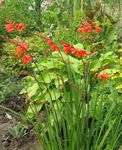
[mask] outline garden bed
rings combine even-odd
[[[36,137],[34,132],[32,128],[28,129],[26,136],[21,137],[17,139],[18,138],[16,138],[11,135],[9,130],[15,126],[17,125],[17,123],[21,121],[21,119],[15,115],[11,114],[9,114],[11,113],[5,110],[1,110],[0,108],[0,150],[40,150],[40,148]],[[8,108],[12,108],[13,106],[14,110],[18,110],[19,105],[15,103],[18,102],[13,99],[10,99],[10,100],[7,100],[7,104],[8,102],[9,101],[9,105],[8,103],[7,106]]]

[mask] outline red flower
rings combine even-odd
[[[94,26],[95,29],[94,32],[99,32],[103,29],[99,26]]]
[[[71,45],[67,43],[63,43],[61,44],[65,47],[67,47],[71,46]],[[72,47],[73,47],[73,46],[72,45]]]
[[[97,26],[95,22],[92,22],[92,24],[86,23],[82,23],[82,27],[78,28],[77,31],[77,32],[84,33],[94,33],[99,32],[103,29],[98,25]]]
[[[49,38],[47,41],[47,45],[50,46],[51,46],[55,43],[51,40]]]
[[[20,31],[20,32],[24,30],[25,28],[25,24],[23,23],[17,23],[15,26],[16,30]]]
[[[80,29],[79,27],[77,31],[81,33],[92,33],[92,26],[91,25],[87,23],[88,24],[83,24],[82,22],[82,27]]]
[[[24,65],[25,64],[26,65],[30,63],[30,61],[31,63],[33,59],[32,58],[29,53],[25,55],[21,58],[21,59]]]
[[[63,49],[65,54],[68,55],[74,50],[74,47],[72,46],[68,46],[70,47],[64,47],[64,49]]]
[[[85,52],[81,50],[75,49],[72,53],[73,55],[79,58],[83,58],[83,57],[85,54]]]
[[[72,53],[73,55],[79,58],[82,58],[87,55],[92,55],[92,53],[85,50],[81,50],[75,49]]]
[[[102,79],[104,82],[108,77],[109,79],[109,76],[107,72],[104,73],[99,75],[98,77]]]
[[[6,31],[10,33],[14,31],[14,24],[12,23],[7,23],[5,26]]]
[[[55,44],[51,47],[52,52],[57,51],[59,51],[59,46]]]
[[[75,48],[71,45],[67,43],[63,43],[62,45],[64,46],[64,50],[63,48],[65,54],[67,55],[71,53]]]
[[[16,52],[17,56],[20,57],[21,57],[23,53],[25,50],[21,47],[17,47]]]

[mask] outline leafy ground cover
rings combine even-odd
[[[116,21],[109,14],[101,15],[102,3],[96,2],[95,6],[91,9],[90,2],[76,1],[39,1],[40,0],[32,1],[15,1],[10,0],[6,1],[1,1],[0,11],[1,29],[0,41],[1,45],[0,53],[1,57],[0,70],[0,100],[1,118],[8,118],[5,122],[8,126],[10,121],[13,124],[7,129],[9,136],[1,141],[5,146],[6,142],[9,149],[17,148],[25,150],[34,147],[35,149],[54,150],[117,150],[121,147],[122,131],[121,125],[122,109],[122,103],[121,99],[122,95],[122,50],[121,43],[118,42],[117,37],[118,31],[114,25]],[[27,143],[24,148],[21,145],[25,140]],[[30,143],[33,137],[34,142],[33,147]],[[10,13],[10,16],[6,15],[6,12]],[[6,124],[2,126],[6,129]],[[13,141],[15,145],[13,147]]]

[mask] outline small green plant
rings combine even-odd
[[[27,135],[27,128],[24,127],[21,123],[17,123],[13,128],[12,126],[9,130],[9,133],[16,139],[18,139],[26,135]]]

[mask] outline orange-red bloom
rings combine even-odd
[[[81,50],[75,49],[72,53],[73,55],[79,58],[82,58],[87,55],[92,55],[92,53],[85,50]]]
[[[109,76],[107,72],[104,73],[99,75],[98,77],[102,79],[104,81],[109,78]]]
[[[12,23],[7,23],[5,26],[6,31],[10,33],[14,31],[14,24]]]
[[[43,35],[44,34],[39,34],[40,37],[44,39],[44,41],[48,44],[46,45],[50,47],[52,52],[59,51],[59,46],[53,42],[50,38]]]
[[[28,51],[28,47],[29,48],[27,44],[25,44],[27,43],[17,42],[15,43],[17,47],[16,52],[17,56],[20,57],[22,56],[23,52]]]
[[[21,32],[22,31],[24,30],[26,26],[25,25],[24,23],[18,23],[15,25],[15,29]]]
[[[25,50],[21,47],[17,47],[16,52],[17,56],[20,58]]]
[[[92,33],[92,26],[90,24],[86,23],[87,24],[82,23],[82,27],[78,28],[78,30],[77,31],[81,33]]]
[[[21,59],[24,65],[25,64],[26,65],[30,63],[30,61],[31,63],[33,59],[32,58],[29,53],[27,54],[25,54]]]
[[[64,46],[64,50],[63,48],[65,54],[68,55],[75,49],[73,46],[67,43],[63,43],[62,45]]]
[[[50,39],[47,40],[47,45],[50,46],[51,46],[55,43]]]
[[[94,32],[100,32],[102,29],[100,26],[94,26]]]
[[[57,51],[59,51],[59,46],[55,44],[51,47],[52,52]]]
[[[92,24],[86,23],[82,23],[82,27],[79,27],[77,30],[77,32],[84,33],[96,33],[101,31],[102,29],[98,24],[97,26],[95,22],[92,22]]]

